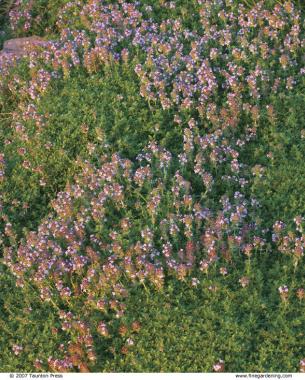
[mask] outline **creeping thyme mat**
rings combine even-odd
[[[159,1],[38,1],[18,0],[9,10],[9,21],[1,35],[5,38],[41,35],[44,44],[30,47],[27,55],[13,62],[5,57],[0,61],[0,206],[1,250],[0,283],[1,371],[123,372],[288,372],[305,371],[304,329],[305,325],[304,240],[305,171],[303,161],[305,151],[304,36],[304,11],[298,2],[261,1],[254,4],[225,0]]]

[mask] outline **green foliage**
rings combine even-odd
[[[4,19],[7,15],[9,11],[13,5],[13,0],[1,0],[0,3],[0,14],[1,20]]]
[[[253,151],[250,160],[259,164],[265,168],[262,177],[257,176],[254,181],[252,188],[252,192],[262,204],[262,219],[267,222],[272,219],[289,221],[291,223],[294,217],[299,214],[302,215],[305,211],[305,197],[303,189],[305,188],[305,171],[304,160],[305,152],[304,119],[305,117],[304,106],[305,97],[304,92],[304,87],[298,86],[293,93],[287,94],[283,94],[273,99],[270,105],[274,109],[272,119],[266,115],[262,118],[259,129],[259,135],[258,139],[252,146]]]
[[[145,206],[152,187],[145,185],[141,191],[127,184],[127,214],[132,222],[132,231],[121,237],[124,248],[136,243],[144,224],[154,228],[161,248],[160,220],[172,215],[175,202],[172,192],[172,176],[178,168],[191,185],[195,197],[217,214],[221,195],[234,196],[235,187],[221,178],[229,171],[225,164],[219,168],[205,161],[205,168],[217,178],[211,194],[207,194],[201,181],[194,174],[190,165],[180,168],[177,156],[183,148],[183,127],[191,116],[198,117],[197,111],[182,113],[182,126],[174,122],[175,109],[163,110],[157,100],[148,102],[139,93],[140,82],[133,68],[144,59],[140,52],[132,49],[134,55],[128,63],[106,65],[91,73],[82,68],[75,68],[59,80],[53,78],[46,92],[39,98],[33,100],[21,90],[34,76],[24,59],[0,84],[0,152],[5,158],[5,179],[0,183],[1,199],[1,244],[18,247],[28,232],[36,229],[50,212],[52,199],[69,184],[73,184],[83,162],[96,163],[115,152],[137,165],[136,156],[153,140],[173,153],[173,166],[167,174],[154,171],[164,182],[163,197],[157,221],[152,218]],[[207,274],[196,273],[200,284],[192,287],[190,278],[180,281],[168,275],[163,288],[157,291],[150,285],[128,284],[129,297],[126,301],[126,315],[117,320],[106,314],[106,321],[110,326],[110,337],[93,336],[98,360],[90,369],[97,372],[211,372],[216,361],[223,358],[226,371],[233,372],[295,372],[304,356],[305,301],[296,295],[297,289],[305,286],[303,262],[295,266],[292,256],[279,253],[267,230],[269,241],[264,251],[247,258],[238,251],[226,277],[219,273],[220,267],[228,264],[223,259],[213,264]],[[257,198],[262,206],[257,212],[262,226],[269,229],[276,220],[284,220],[290,227],[294,217],[305,213],[305,123],[305,102],[304,83],[298,83],[292,91],[261,99],[259,105],[269,106],[260,115],[257,125],[257,136],[240,155],[248,172],[254,173],[246,191],[248,198]],[[42,370],[48,371],[47,357],[58,355],[58,345],[72,338],[60,328],[56,304],[41,303],[39,293],[35,287],[16,288],[12,274],[1,263],[0,270],[0,371],[33,371],[33,363],[38,358],[42,360]],[[0,11],[0,47],[8,37],[36,34],[54,38],[59,35],[58,16],[68,0],[37,0],[29,6],[34,21],[26,32],[19,24],[15,31],[10,30],[4,18],[12,4],[6,0]],[[175,10],[160,1],[144,0],[140,8],[144,15],[159,23],[169,18],[181,18],[184,27],[197,31],[199,23],[198,1],[177,0]],[[105,240],[109,238],[110,226],[117,225],[125,211],[114,202],[106,206],[108,221],[100,220],[88,227],[89,233],[100,234]],[[61,21],[61,28],[86,29],[84,21],[79,17],[80,7],[70,8]],[[35,104],[40,120],[26,120],[23,115],[29,103]],[[89,324],[95,326],[100,321],[101,313],[85,314]],[[289,289],[288,300],[282,300],[277,289],[285,283]],[[197,137],[209,132],[207,120],[198,119],[202,125]],[[244,118],[234,133],[238,135],[251,120]],[[9,237],[3,232],[6,222],[12,223],[13,233]],[[251,282],[244,289],[238,282],[245,275]],[[73,313],[83,312],[77,299],[72,305]],[[15,355],[12,351],[14,343],[23,347],[22,353]],[[15,128],[18,121],[26,128],[24,136]],[[176,249],[186,244],[186,238],[175,241]],[[127,334],[119,334],[121,324],[127,325]],[[131,326],[137,320],[141,326],[137,332]],[[274,62],[274,74],[283,69]],[[20,9],[27,9],[29,2],[23,1]],[[272,7],[277,1],[266,1],[266,6]],[[250,8],[253,0],[244,0]],[[225,102],[220,93],[218,103]],[[296,1],[297,6],[303,6],[302,1]],[[200,240],[199,231],[195,239]],[[257,168],[261,174],[255,174]]]
[[[40,299],[36,297],[31,289],[26,289],[22,290],[15,287],[15,281],[5,268],[1,264],[0,269],[0,284],[1,289],[0,296],[0,320],[1,338],[0,343],[1,347],[0,366],[1,372],[23,372],[21,371],[33,372],[33,367],[35,359],[39,356],[44,360],[57,351],[60,343],[60,336],[53,330],[56,326],[56,322],[54,316],[54,310],[50,307],[42,307]],[[13,354],[12,349],[14,344],[22,346],[23,350],[19,357]]]
[[[11,220],[19,234],[24,227],[33,229],[49,211],[48,204],[67,183],[73,179],[77,169],[76,159],[86,159],[95,149],[102,154],[109,152],[119,152],[125,157],[132,159],[147,145],[150,139],[157,139],[164,145],[181,144],[182,137],[181,130],[169,127],[173,124],[171,114],[162,112],[157,106],[152,108],[139,96],[137,79],[131,66],[123,65],[115,65],[97,74],[88,76],[83,70],[75,71],[68,80],[55,83],[37,105],[37,109],[43,120],[43,126],[38,128],[34,121],[26,121],[25,124],[28,140],[24,141],[9,127],[11,120],[10,115],[2,114],[2,127],[0,132],[1,150],[5,152],[7,163],[6,175],[8,180],[0,184],[6,213],[11,215]],[[28,161],[32,168],[40,168],[39,172],[27,171],[23,165],[24,160]],[[16,155],[19,149],[26,149],[25,156]],[[15,100],[12,96],[11,108],[15,107]],[[25,76],[20,67],[18,74]],[[10,140],[11,144],[5,145],[5,140]],[[41,180],[45,182],[44,186],[39,185]],[[7,95],[4,101],[8,104]]]
[[[263,253],[251,261],[250,284],[245,289],[236,284],[239,277],[248,272],[247,264],[241,259],[235,269],[226,276],[217,273],[217,267],[212,268],[207,275],[199,274],[200,284],[194,288],[188,283],[169,279],[162,290],[157,292],[151,287],[131,286],[125,316],[111,324],[110,336],[106,338],[94,335],[98,359],[92,370],[96,372],[211,372],[214,363],[219,359],[224,359],[227,372],[294,372],[299,362],[298,358],[304,356],[304,330],[305,326],[304,303],[296,298],[295,291],[302,282],[302,267],[295,271],[288,257],[270,257],[270,253]],[[34,360],[38,358],[42,361],[42,370],[45,370],[48,357],[55,354],[58,345],[65,337],[54,315],[56,310],[51,305],[42,307],[35,289],[26,288],[16,289],[10,275],[1,269],[1,322],[2,338],[5,343],[0,360],[1,371],[32,371]],[[282,302],[276,289],[283,281],[287,283],[291,292],[287,303]],[[24,350],[16,357],[11,351],[12,344],[20,344]],[[117,331],[120,326],[127,326],[127,332],[121,336]],[[133,322],[139,322],[141,327],[135,331],[132,327]],[[98,311],[92,318],[92,323],[99,321]],[[33,309],[32,313],[27,312],[29,307]],[[122,354],[123,347],[128,349]]]
[[[129,327],[134,320],[140,321],[142,327],[139,333],[128,333],[135,345],[128,346],[128,353],[122,356],[121,350],[126,344],[127,337],[117,337],[113,343],[115,350],[114,359],[108,361],[104,367],[97,370],[108,372],[211,372],[213,365],[219,358],[225,360],[227,372],[293,372],[298,364],[297,358],[303,355],[303,345],[305,321],[303,310],[305,305],[300,305],[300,301],[294,300],[286,307],[282,305],[278,295],[273,289],[283,275],[268,256],[260,256],[259,261],[252,263],[251,273],[252,273],[251,283],[248,288],[236,287],[235,282],[238,270],[223,278],[214,273],[205,278],[199,276],[201,283],[195,288],[170,280],[162,294],[147,290],[141,293],[134,291],[127,308],[128,313],[123,322]],[[208,290],[211,285],[216,286],[218,291]],[[290,269],[287,274],[287,280],[291,274]],[[266,265],[270,268],[266,273]],[[240,267],[240,276],[243,272]]]
[[[3,3],[2,4],[0,0],[0,50],[2,49],[4,41],[10,38],[11,34],[11,32],[8,23],[8,12],[13,2],[12,0],[6,0],[8,1],[3,1]]]

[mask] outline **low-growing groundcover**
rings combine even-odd
[[[1,38],[39,34],[49,42],[42,48],[33,48],[28,57],[13,65],[2,62],[0,69],[0,130],[1,250],[0,283],[1,371],[118,372],[220,372],[305,371],[304,214],[305,175],[303,162],[305,150],[304,99],[304,11],[300,2],[199,0],[186,2],[144,1],[35,1],[21,0],[11,7]]]

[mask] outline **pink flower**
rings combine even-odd
[[[23,350],[23,347],[16,344],[15,343],[12,347],[12,350],[17,357]]]
[[[224,372],[225,367],[224,362],[223,360],[219,359],[218,362],[216,362],[213,366],[213,370],[216,372]]]
[[[243,288],[248,286],[250,281],[251,280],[247,277],[245,276],[241,278],[240,278],[239,282]]]

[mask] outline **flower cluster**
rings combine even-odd
[[[267,111],[271,124],[275,117],[273,108],[267,104],[272,94],[290,90],[301,81],[305,71],[299,65],[304,47],[300,14],[289,1],[268,11],[260,1],[251,9],[222,0],[198,0],[201,27],[194,31],[185,28],[179,19],[170,19],[157,24],[151,19],[145,19],[139,8],[139,4],[121,1],[111,4],[97,0],[92,0],[85,4],[81,1],[68,2],[58,16],[59,39],[45,44],[43,49],[32,49],[27,56],[28,76],[26,80],[8,70],[8,57],[0,57],[0,75],[10,92],[21,97],[20,109],[12,117],[12,135],[20,144],[17,154],[24,172],[38,175],[41,188],[47,185],[44,169],[31,152],[31,133],[39,135],[48,117],[38,111],[40,100],[56,80],[68,78],[75,68],[81,68],[91,75],[110,65],[131,65],[139,81],[139,94],[151,105],[161,104],[162,109],[173,113],[173,125],[181,130],[178,153],[165,144],[151,140],[143,151],[139,152],[134,162],[106,149],[102,157],[95,154],[95,144],[90,145],[90,161],[76,161],[81,173],[51,202],[52,212],[15,249],[11,246],[4,249],[4,261],[16,278],[17,285],[23,287],[30,283],[35,285],[41,300],[57,307],[61,328],[71,339],[63,349],[62,358],[48,358],[49,370],[65,372],[75,369],[87,373],[96,359],[94,336],[108,340],[115,328],[114,321],[124,317],[129,288],[132,283],[161,291],[168,275],[195,288],[202,286],[199,276],[208,274],[214,267],[221,281],[226,281],[237,261],[250,263],[250,259],[267,247],[268,233],[260,227],[258,215],[259,202],[249,196],[251,183],[266,175],[262,165],[247,166],[241,159],[244,147],[256,138],[262,112]],[[278,220],[273,227],[272,242],[280,252],[292,256],[296,268],[304,253],[303,218],[296,216],[296,232],[287,231],[284,223]],[[12,28],[28,31],[35,19],[31,15],[32,2],[18,0],[10,14]],[[120,352],[126,355],[134,344],[131,334],[141,329],[139,322],[134,322],[130,328],[121,323],[117,333],[126,341]],[[248,272],[237,281],[246,290],[252,280]],[[278,289],[281,299],[286,302],[289,294],[288,286],[282,285]],[[0,153],[0,182],[3,178],[6,164],[5,156]],[[4,235],[9,238],[13,235],[11,222],[5,220]],[[220,360],[213,365],[214,372],[224,372],[224,361]],[[296,294],[300,302],[304,297],[304,288],[298,288]],[[45,150],[52,150],[52,142],[45,141]],[[14,344],[13,351],[18,356],[22,349]],[[210,285],[208,289],[212,292],[218,291],[218,285]],[[39,369],[41,364],[38,358],[34,365]],[[98,321],[93,322],[92,315],[98,315]],[[27,127],[31,120],[32,131]],[[89,128],[83,126],[84,134]]]
[[[294,265],[297,266],[300,259],[304,256],[305,242],[305,236],[303,230],[304,221],[302,217],[300,215],[294,219],[295,225],[295,231],[288,230],[284,223],[281,221],[276,221],[273,227],[273,231],[272,238],[281,253],[288,255],[293,257]]]
[[[278,290],[280,294],[282,300],[285,301],[287,300],[289,291],[288,287],[285,285],[281,286],[280,286]]]
[[[225,364],[223,360],[219,359],[218,362],[213,365],[213,370],[216,372],[224,372],[225,370]]]
[[[23,347],[16,344],[14,344],[12,348],[12,350],[17,357],[23,350]]]
[[[65,191],[58,193],[57,198],[52,202],[53,212],[39,227],[37,232],[29,232],[26,241],[19,246],[16,256],[10,247],[5,250],[5,262],[17,278],[17,285],[22,286],[29,282],[35,284],[42,301],[64,306],[68,311],[74,303],[81,303],[84,313],[100,311],[102,320],[95,327],[82,321],[70,311],[60,313],[62,331],[76,335],[92,356],[92,334],[95,329],[101,337],[108,338],[109,329],[102,316],[108,314],[121,318],[125,312],[124,298],[128,296],[128,287],[130,283],[150,284],[158,290],[163,287],[166,272],[180,280],[187,281],[194,287],[201,283],[195,275],[197,263],[206,268],[224,260],[228,266],[245,245],[251,244],[260,250],[264,242],[255,234],[255,227],[247,223],[247,208],[250,207],[241,193],[235,193],[232,201],[227,197],[222,198],[220,210],[216,214],[195,202],[191,186],[179,172],[172,178],[167,175],[167,170],[172,171],[177,163],[169,161],[170,154],[153,142],[139,155],[140,166],[115,154],[96,167],[87,162],[80,162],[82,173],[75,178],[75,183],[67,186]],[[69,369],[71,365],[81,370],[80,363],[71,359],[63,362],[50,360],[50,369]],[[137,228],[129,222],[130,211],[140,213],[144,216]],[[220,266],[220,272],[223,276],[228,269]]]

